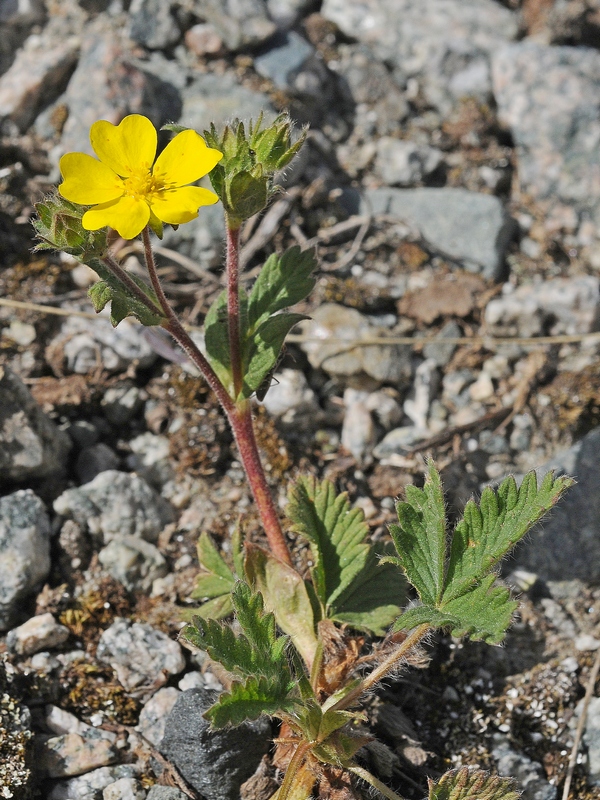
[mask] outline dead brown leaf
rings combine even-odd
[[[431,324],[440,317],[458,317],[463,318],[469,316],[478,305],[478,295],[486,290],[486,282],[478,276],[466,273],[435,277],[431,283],[424,288],[405,294],[398,303],[398,310],[401,315],[410,317],[422,323]]]

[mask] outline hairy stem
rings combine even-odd
[[[161,309],[135,282],[127,272],[111,255],[107,253],[100,259],[104,264],[113,274],[121,282],[129,289],[131,293],[153,313],[159,316],[161,315]]]
[[[387,659],[378,667],[372,672],[352,691],[335,704],[332,709],[339,710],[347,708],[356,703],[364,692],[368,691],[379,683],[405,658],[407,653],[420,642],[430,629],[429,624],[424,624],[417,627]]]
[[[199,368],[227,414],[238,448],[243,466],[273,555],[288,565],[293,566],[291,558],[261,461],[253,426],[250,403],[246,402],[236,404],[223,385],[207,360],[181,324],[170,304],[160,283],[151,246],[149,230],[145,228],[143,232],[143,239],[145,259],[151,282],[166,319],[165,328],[181,346],[195,365]],[[227,243],[232,247],[239,248],[239,235]],[[237,351],[239,357],[239,302],[238,305],[238,320]],[[237,265],[238,257],[237,253],[232,259]],[[238,361],[239,368],[241,373],[241,361]],[[237,279],[237,266],[234,271]],[[239,300],[237,287],[235,293]],[[233,365],[233,353],[231,359]]]
[[[234,389],[234,398],[239,397],[243,384],[242,363],[240,339],[240,315],[239,292],[239,248],[240,226],[233,227],[227,219],[226,281],[227,285],[228,331],[230,358]]]
[[[389,800],[403,800],[403,798],[397,794],[365,769],[356,765],[351,765],[346,768],[351,772],[370,784]]]
[[[299,744],[290,761],[283,781],[277,793],[277,800],[287,800],[293,787],[294,780],[308,753],[311,748],[311,743],[304,742]]]

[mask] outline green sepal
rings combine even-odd
[[[516,789],[515,781],[510,778],[494,776],[484,771],[467,767],[447,772],[437,782],[429,778],[428,795],[428,800],[519,800],[520,794]]]
[[[101,257],[108,251],[107,230],[89,231],[83,228],[82,218],[88,207],[72,203],[63,198],[56,190],[42,201],[34,205],[38,216],[32,222],[36,235],[42,241],[33,250],[53,249],[65,252],[86,263],[89,259]]]
[[[236,173],[225,183],[227,195],[227,205],[231,210],[228,214],[241,222],[260,212],[267,204],[269,193],[269,179],[263,172],[261,166],[256,166],[251,171],[245,170]]]
[[[151,229],[160,241],[163,239],[163,223],[151,210],[148,224]]]

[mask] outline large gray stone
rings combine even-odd
[[[196,15],[212,23],[221,36],[226,46],[232,50],[259,45],[273,35],[277,28],[269,17],[264,0],[195,0],[194,11]]]
[[[273,109],[266,95],[241,86],[230,72],[222,75],[214,73],[198,74],[191,83],[182,91],[183,105],[180,124],[196,129],[200,132],[210,127],[212,121],[218,129],[226,123],[238,118],[243,120],[256,119],[261,111],[271,112],[271,117],[275,116]]]
[[[23,600],[35,590],[46,578],[50,570],[50,523],[43,502],[30,490],[23,490],[0,498],[0,631],[9,629],[17,619]]]
[[[541,476],[550,469],[573,476],[577,482],[557,505],[516,550],[511,561],[511,569],[520,568],[536,573],[544,580],[566,580],[577,579],[594,584],[600,584],[600,428],[595,428],[572,448],[558,455],[537,472]]]
[[[172,7],[176,4],[163,0],[133,0],[129,9],[130,21],[129,34],[132,40],[150,49],[161,49],[175,44],[181,36],[181,32],[172,13]]]
[[[68,436],[56,426],[37,404],[24,384],[9,368],[0,366],[0,485],[8,482],[42,478],[62,473],[64,469],[64,461],[69,451],[71,444]]]
[[[324,0],[321,12],[325,17],[336,23],[345,34],[371,46],[379,58],[397,66],[410,77],[418,77],[427,101],[447,113],[463,96],[473,96],[484,101],[489,98],[491,90],[489,56],[497,47],[515,38],[518,32],[518,20],[515,14],[492,0],[355,0]]]
[[[506,212],[499,199],[493,196],[458,188],[433,188],[395,189],[383,189],[367,190],[360,206],[360,213],[389,214],[416,227],[430,246],[444,256],[456,262],[469,271],[482,273],[486,278],[499,279],[503,276],[506,249],[515,232],[516,224]]]
[[[164,736],[159,746],[160,753],[174,763],[184,778],[207,800],[239,800],[240,786],[254,773],[270,744],[270,723],[264,718],[231,728],[212,730],[202,714],[216,701],[218,696],[216,692],[201,688],[186,690],[177,700],[166,720]]]
[[[550,47],[528,41],[505,47],[496,53],[493,60],[494,90],[501,122],[511,130],[517,150],[518,174],[521,190],[540,200],[546,200],[551,204],[558,202],[571,206],[583,217],[600,223],[600,108],[597,99],[600,76],[600,53],[592,49],[569,47]]]

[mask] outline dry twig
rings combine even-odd
[[[587,685],[580,716],[575,734],[575,736],[563,789],[562,800],[568,800],[573,776],[577,761],[578,752],[586,722],[588,708],[593,694],[596,681],[600,672],[600,648],[597,653],[590,675]]]

